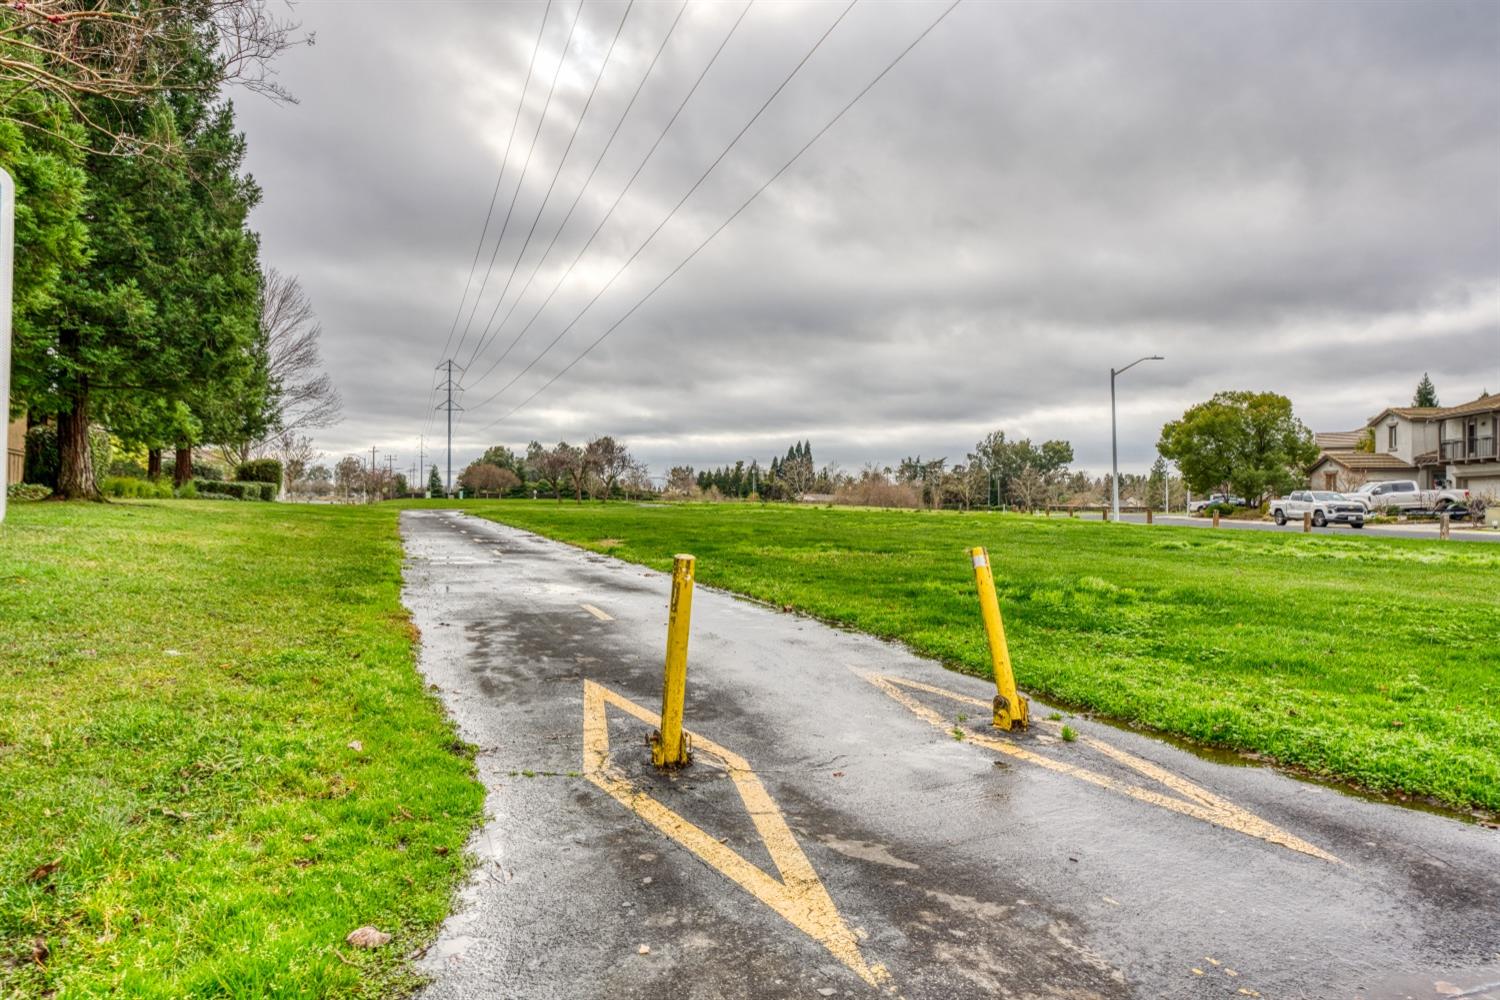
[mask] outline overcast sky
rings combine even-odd
[[[1109,370],[1147,354],[1166,355],[1120,377],[1121,468],[1145,469],[1162,423],[1221,388],[1281,391],[1313,430],[1350,430],[1386,405],[1407,403],[1425,370],[1447,404],[1500,388],[1500,20],[1492,3],[989,3],[965,0],[691,262],[548,389],[524,402],[613,325],[944,11],[946,4],[858,2],[657,236],[548,353],[542,353],[625,262],[845,10],[845,4],[773,2],[691,2],[677,23],[678,2],[582,2],[304,2],[295,12],[317,41],[282,58],[279,79],[301,102],[281,107],[249,94],[236,97],[264,202],[255,215],[266,263],[299,276],[323,321],[326,362],[345,399],[345,420],[316,438],[329,459],[374,446],[414,465],[419,433],[441,448],[432,369],[449,354],[467,368],[454,442],[455,471],[485,446],[616,435],[654,468],[772,457],[800,438],[847,469],[917,454],[960,461],[986,431],[1071,440],[1080,466],[1102,473],[1109,465]],[[723,49],[588,251],[567,270],[722,43]],[[459,307],[509,140],[509,156],[467,301]],[[580,190],[584,193],[548,257],[538,262]]]

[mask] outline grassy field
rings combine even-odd
[[[982,543],[990,550],[1019,684],[1036,695],[1210,745],[1256,752],[1282,763],[1377,790],[1428,796],[1454,806],[1500,810],[1500,546],[1102,523],[1026,516],[723,505],[644,506],[530,502],[468,503],[474,513],[659,569],[668,569],[674,551],[697,555],[699,580],[906,643],[960,671],[990,675],[966,547]]]
[[[393,509],[179,502],[13,505],[0,533],[0,978],[0,996],[384,996],[411,984],[403,957],[434,932],[464,867],[463,844],[483,805],[471,760],[413,667],[413,633],[399,602],[400,548]],[[395,935],[384,949],[358,952],[344,945],[344,935],[365,923]]]

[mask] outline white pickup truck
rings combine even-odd
[[[1288,520],[1301,521],[1306,514],[1311,514],[1313,526],[1323,527],[1329,524],[1347,524],[1354,528],[1363,528],[1367,511],[1364,503],[1337,492],[1303,490],[1291,492],[1287,497],[1273,500],[1270,505],[1272,517],[1277,525],[1285,525]]]
[[[1352,499],[1360,501],[1371,511],[1395,510],[1406,511],[1430,510],[1441,511],[1453,507],[1467,507],[1469,499],[1469,491],[1453,489],[1431,490],[1421,490],[1415,480],[1390,480],[1367,483],[1347,495]]]

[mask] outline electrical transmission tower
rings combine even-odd
[[[452,429],[454,412],[464,409],[454,401],[455,390],[461,393],[463,387],[455,383],[454,376],[455,362],[451,358],[438,366],[438,370],[445,371],[445,378],[438,388],[446,393],[446,400],[434,409],[446,411],[447,415],[447,466],[446,491],[451,494],[453,481],[452,472]],[[459,368],[460,376],[463,370]]]

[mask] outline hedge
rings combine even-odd
[[[235,480],[242,482],[256,482],[273,484],[279,489],[283,479],[283,471],[281,463],[277,460],[268,458],[248,461],[240,464],[237,468],[235,474]]]
[[[261,482],[247,482],[194,479],[193,482],[199,498],[217,499],[223,497],[241,500],[273,501],[276,497],[277,487],[275,483]]]

